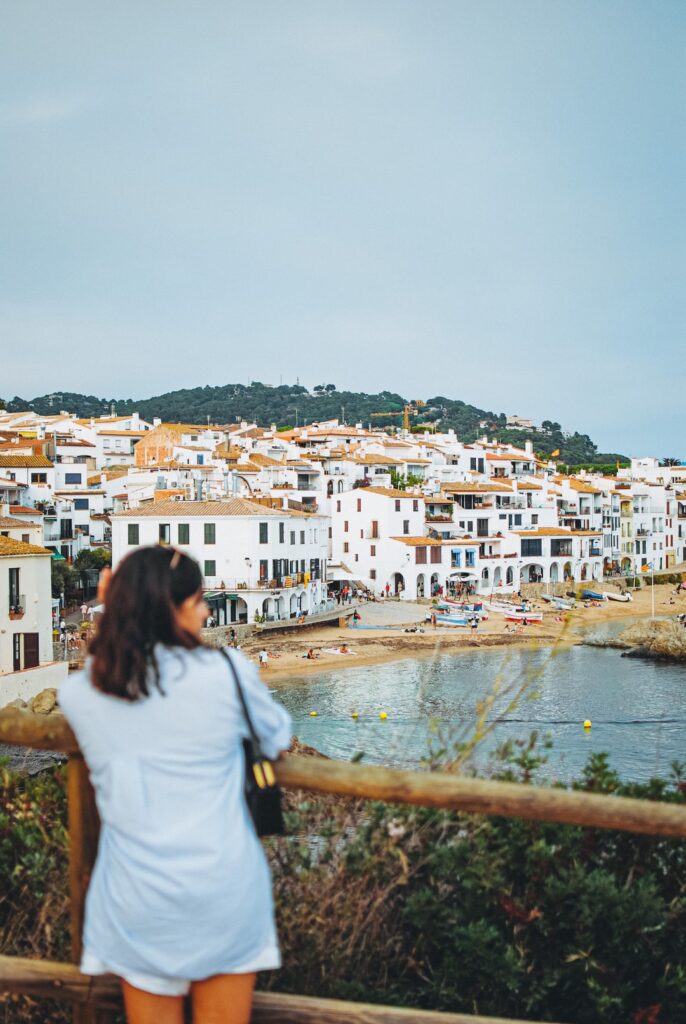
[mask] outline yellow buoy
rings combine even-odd
[[[587,719],[586,719],[583,724],[585,730],[589,730],[592,728],[592,724],[591,720]]]
[[[351,713],[351,717],[355,720],[356,720],[360,717],[359,716],[358,712],[354,711]]]
[[[386,712],[382,710],[379,714],[379,718],[382,720],[386,720],[388,716]]]
[[[318,713],[316,710],[313,710],[309,712],[309,716],[312,717],[317,717]]]

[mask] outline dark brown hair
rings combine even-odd
[[[159,668],[154,649],[156,644],[192,649],[202,645],[198,639],[178,626],[174,612],[186,599],[198,593],[202,587],[202,577],[198,564],[191,558],[177,550],[161,546],[140,548],[125,557],[112,576],[107,592],[105,608],[89,650],[92,660],[90,671],[93,684],[100,691],[131,701],[147,697],[153,684],[161,691]]]

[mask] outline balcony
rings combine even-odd
[[[452,514],[431,514],[427,513],[424,520],[428,523],[453,523],[453,518]]]
[[[634,536],[638,538],[645,538],[650,535],[650,531],[644,528],[640,528],[634,531]]]
[[[12,620],[20,619],[24,616],[26,608],[26,596],[10,592],[9,599],[9,619]]]

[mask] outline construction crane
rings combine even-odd
[[[402,410],[381,412],[373,412],[369,414],[372,417],[387,417],[403,416],[403,427],[405,431],[409,433],[409,419],[410,415],[415,416],[418,414],[420,408],[426,404],[422,401],[417,401],[416,403],[406,404]]]

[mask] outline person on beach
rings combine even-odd
[[[104,573],[99,598],[106,603],[83,671],[70,676],[60,687],[59,702],[86,759],[102,825],[97,856],[86,900],[81,971],[89,975],[112,973],[121,979],[128,1024],[183,1024],[185,995],[191,992],[194,1024],[248,1024],[256,972],[280,967],[269,868],[243,795],[244,755],[242,740],[249,734],[227,656],[240,679],[243,695],[266,756],[276,758],[290,743],[291,725],[288,713],[273,700],[253,664],[233,650],[224,653],[204,646],[200,634],[208,615],[198,563],[178,550],[160,546],[139,548],[127,556],[112,575]]]

